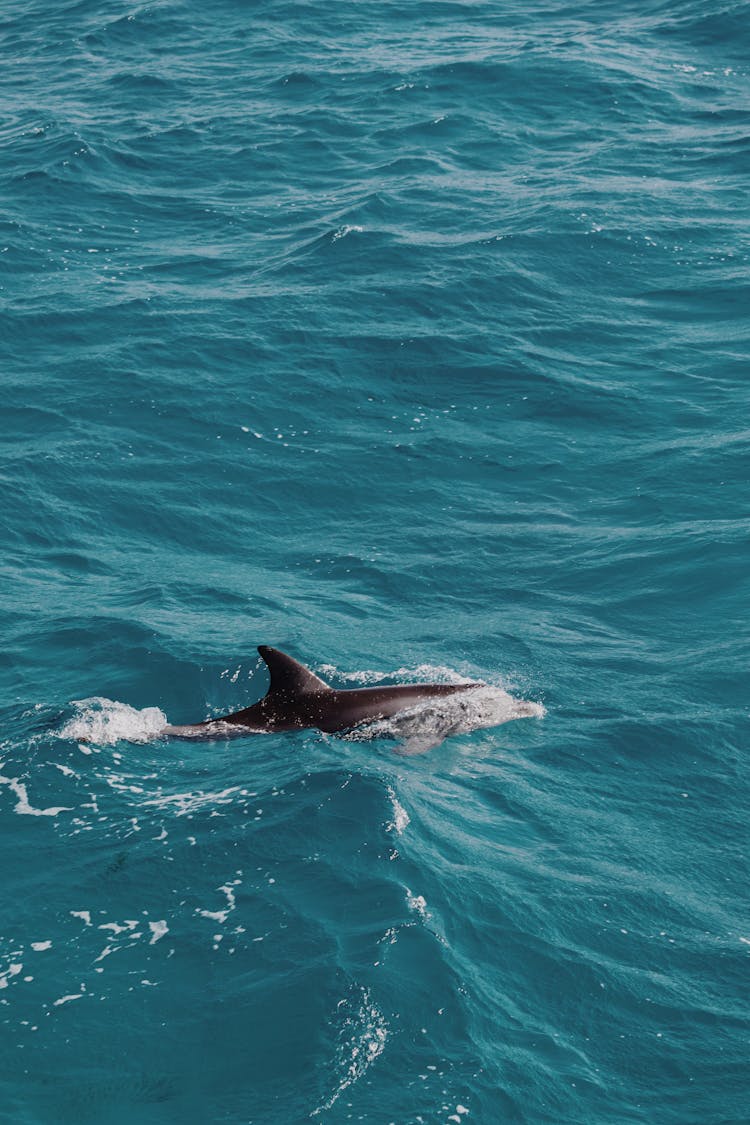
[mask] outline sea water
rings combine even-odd
[[[748,245],[748,5],[737,0],[312,2],[21,0],[0,9],[3,95],[0,123],[0,526],[2,530],[0,737],[0,1118],[15,1125],[293,1125],[308,1122],[734,1125],[750,1121],[748,845]],[[493,692],[538,704],[538,715],[491,727],[466,714],[434,731],[434,714],[349,740],[309,731],[194,744],[157,738],[162,724],[192,722],[250,705],[268,686],[256,645],[286,649],[337,687],[416,680],[482,679]]]

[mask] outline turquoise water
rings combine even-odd
[[[750,1122],[748,855],[748,263],[748,4],[728,0],[636,3],[217,3],[24,0],[0,12],[4,94],[0,124],[2,675],[0,679],[0,1119],[19,1125],[326,1122],[731,1125]],[[185,723],[250,705],[267,688],[256,645],[284,648],[336,685],[473,677],[546,707],[546,716],[455,734],[422,756],[403,756],[395,739],[346,740],[309,731],[197,745],[152,737],[162,722]]]

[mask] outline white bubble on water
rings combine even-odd
[[[426,899],[421,895],[414,895],[409,888],[406,888],[406,900],[408,908],[418,914],[424,921],[430,917],[427,911],[427,906]]]
[[[336,1088],[326,1100],[312,1111],[311,1118],[330,1111],[341,1095],[362,1077],[384,1050],[389,1030],[385,1018],[373,1002],[367,989],[361,987],[357,998],[345,997],[337,1004],[337,1012],[344,1017],[339,1043],[337,1067],[341,1076]]]
[[[393,812],[393,819],[387,826],[387,831],[394,831],[397,835],[401,835],[410,822],[409,814],[399,801],[392,786],[388,786],[387,793],[390,800]]]

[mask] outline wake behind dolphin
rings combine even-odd
[[[398,725],[388,727],[385,722],[403,716],[406,730],[426,705],[431,705],[431,715],[435,715],[435,702],[453,696],[494,691],[477,682],[454,684],[424,683],[381,686],[340,690],[332,688],[302,664],[279,650],[263,645],[257,648],[269,671],[271,680],[267,694],[258,702],[248,708],[203,722],[181,726],[166,725],[158,733],[164,736],[197,739],[220,739],[228,736],[315,728],[328,733],[348,732],[372,725],[373,736],[401,737]],[[544,714],[544,709],[538,704],[515,699],[502,692],[503,707],[488,708],[486,699],[471,712],[478,721],[468,722],[463,708],[463,723],[453,714],[447,714],[446,721],[426,738],[408,738],[414,749],[424,749],[439,742],[449,734],[482,726],[494,726],[511,719]]]

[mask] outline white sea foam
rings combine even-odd
[[[393,819],[387,826],[387,831],[394,831],[397,835],[401,835],[410,822],[410,818],[407,812],[400,803],[392,787],[388,786],[387,792],[390,800],[393,812]]]
[[[332,241],[335,242],[353,233],[362,233],[364,227],[357,225],[345,225],[341,227],[333,234]]]
[[[76,714],[64,724],[59,733],[60,738],[98,745],[112,745],[121,740],[137,743],[151,742],[158,735],[167,723],[166,715],[157,707],[150,707],[139,710],[128,705],[101,697],[94,697],[89,699],[73,701],[72,705],[76,708]]]
[[[201,792],[193,793],[189,792],[174,794],[159,795],[143,802],[144,805],[160,808],[169,808],[174,806],[176,816],[182,816],[191,814],[202,808],[209,807],[231,803],[234,794],[241,791],[239,786],[233,786],[217,792]]]
[[[8,980],[20,974],[23,968],[22,963],[11,963],[6,970],[0,973],[0,989],[5,989],[8,985]]]
[[[354,1001],[346,998],[339,1002],[338,1009],[346,1013],[340,1040],[338,1066],[343,1073],[337,1087],[328,1099],[311,1112],[312,1117],[328,1112],[343,1093],[362,1077],[384,1050],[388,1034],[388,1026],[381,1012],[372,1002],[369,992],[362,988],[358,1000]]]
[[[423,895],[414,895],[409,888],[406,888],[406,899],[408,908],[416,913],[418,913],[423,920],[429,918],[426,901]]]
[[[20,815],[47,816],[56,816],[65,811],[73,811],[69,806],[57,806],[40,809],[32,806],[29,800],[26,786],[16,778],[6,777],[0,774],[0,784],[6,784],[17,797],[17,803],[13,811]]]
[[[137,920],[129,920],[125,919],[122,924],[115,922],[102,923],[97,927],[101,930],[110,931],[116,936],[124,932],[131,932],[135,930],[138,924]]]
[[[236,901],[234,888],[241,884],[241,879],[237,878],[217,888],[226,895],[226,905],[225,909],[217,911],[210,911],[199,907],[196,912],[202,917],[222,923],[226,922],[229,913],[235,909]]]
[[[148,924],[152,934],[149,944],[152,945],[161,939],[168,931],[168,927],[166,921],[162,920],[161,921],[151,922],[151,920]]]

